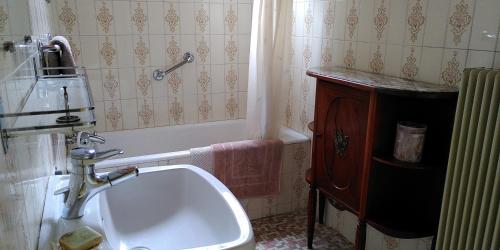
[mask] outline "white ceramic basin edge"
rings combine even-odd
[[[106,241],[99,249],[114,249],[125,250],[143,246],[149,249],[255,249],[254,237],[252,227],[247,215],[237,199],[218,179],[202,169],[189,165],[169,166],[145,168],[140,169],[140,175],[135,179],[116,186],[96,196],[88,203],[85,216],[80,219],[69,221],[60,218],[63,205],[62,197],[53,195],[54,191],[66,185],[68,180],[68,176],[50,176],[43,216],[39,242],[39,249],[53,249],[58,238],[63,234],[84,225],[88,225],[105,235]]]

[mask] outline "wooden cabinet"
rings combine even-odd
[[[356,237],[356,249],[364,249],[367,223],[383,233],[400,238],[414,238],[434,235],[436,233],[451,135],[457,95],[457,88],[412,81],[338,68],[320,68],[309,70],[307,74],[317,78],[315,111],[312,165],[307,177],[310,186],[308,210],[308,247],[312,246],[315,218],[317,189],[320,197],[320,222],[322,222],[325,199],[330,200],[338,209],[345,209],[355,214],[358,218]],[[395,160],[392,156],[397,122],[403,120],[413,121],[427,124],[428,129],[422,163],[407,163]]]
[[[316,112],[317,130],[315,134],[315,150],[314,157],[316,161],[315,173],[317,186],[324,192],[332,196],[336,197],[339,202],[355,211],[359,211],[360,189],[360,179],[359,177],[362,173],[363,160],[362,156],[364,152],[369,103],[369,96],[367,92],[357,90],[339,85],[333,85],[324,81],[318,81],[317,88],[317,100],[318,108]]]

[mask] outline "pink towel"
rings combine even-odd
[[[212,145],[214,165],[214,175],[229,188],[237,198],[244,198],[268,195],[277,194],[279,193],[282,160],[283,142],[280,140],[247,140],[245,141],[231,142]]]

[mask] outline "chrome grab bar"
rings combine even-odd
[[[187,63],[192,63],[195,59],[194,55],[190,52],[186,52],[183,57],[183,61],[166,70],[157,69],[153,71],[153,78],[158,81],[159,81],[163,80],[166,75],[180,67]]]

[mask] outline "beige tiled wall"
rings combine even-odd
[[[37,248],[38,236],[45,198],[48,176],[52,174],[56,166],[61,167],[65,164],[64,140],[50,135],[33,135],[13,138],[9,138],[8,151],[5,155],[0,148],[0,249],[24,249],[33,250]],[[43,0],[0,0],[0,26],[4,25],[4,30],[0,27],[0,43],[4,40],[19,40],[26,34],[39,35],[49,30],[48,23],[47,3]],[[32,50],[17,49],[15,53],[0,51],[0,99],[3,112],[14,112],[19,108],[20,98],[26,91],[25,87],[31,85],[25,81],[31,81],[34,77],[33,66],[31,62]]]
[[[41,135],[37,136],[27,136],[10,139],[8,154],[0,153],[0,249],[25,249],[32,250],[36,249],[47,186],[48,176],[52,174],[56,166],[60,164],[64,164],[64,144],[59,144],[64,141],[53,140],[52,135]]]
[[[295,74],[293,74],[287,116],[287,125],[301,131],[307,132],[307,122],[313,119],[314,99],[314,79],[306,76],[305,71],[312,66],[320,66],[337,65],[377,73],[442,84],[457,85],[461,81],[463,67],[491,67],[500,68],[500,40],[498,36],[500,24],[500,1],[496,0],[294,0],[294,18],[293,51],[294,59],[293,64]]]
[[[52,0],[54,34],[64,34],[70,41],[76,56],[77,63],[87,67],[96,103],[98,131],[110,131],[233,119],[244,118],[246,111],[246,101],[249,43],[252,6],[252,0],[194,0],[154,1]],[[166,68],[179,62],[186,51],[194,52],[196,58],[195,63],[186,65],[170,74],[162,81],[152,80],[152,70],[159,68]]]

